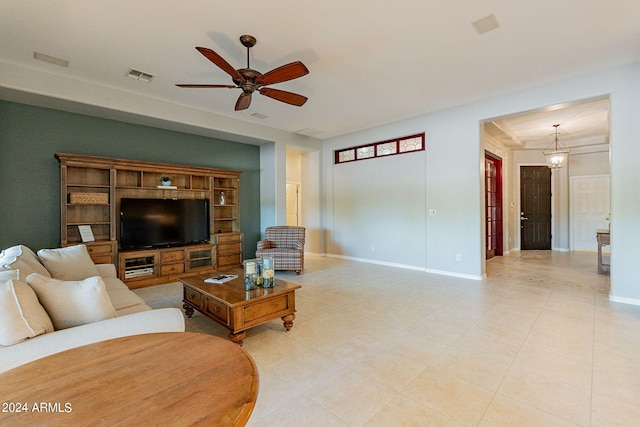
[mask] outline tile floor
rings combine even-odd
[[[307,257],[303,275],[278,271],[277,277],[303,285],[296,295],[297,317],[290,332],[286,332],[278,320],[249,331],[243,347],[253,356],[260,372],[260,393],[248,426],[587,426],[640,425],[640,307],[608,302],[609,277],[597,275],[596,254],[525,251],[488,261],[488,279],[481,281],[455,278],[396,268],[315,256]],[[187,329],[226,336],[226,330],[198,314],[187,320]],[[171,284],[157,287],[179,293],[179,285]],[[154,299],[149,288],[138,291],[146,299]],[[150,304],[163,305],[158,299]]]

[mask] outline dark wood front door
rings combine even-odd
[[[551,170],[545,166],[521,166],[520,171],[520,178],[521,186],[520,190],[521,198],[521,213],[520,217],[521,229],[521,250],[547,250],[551,248]]]
[[[486,230],[486,259],[503,255],[502,212],[502,160],[498,157],[488,152],[485,152],[485,185],[486,189],[485,194]]]

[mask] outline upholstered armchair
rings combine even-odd
[[[298,275],[302,271],[304,264],[304,256],[305,228],[294,226],[272,226],[265,229],[265,239],[258,242],[257,247],[256,258],[261,261],[263,257],[272,257],[274,261],[274,270],[294,270]]]

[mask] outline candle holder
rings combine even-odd
[[[274,274],[273,257],[262,257],[262,286],[265,288],[269,288],[274,287]]]
[[[244,261],[244,278],[245,290],[253,290],[257,288],[258,284],[257,263],[254,260],[250,261]]]

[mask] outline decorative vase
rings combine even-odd
[[[162,180],[161,183],[162,186],[171,186],[171,180]]]
[[[274,287],[274,274],[273,257],[264,257],[262,260],[262,286],[265,288],[269,288]]]
[[[220,198],[219,199],[220,205],[224,205],[226,203],[226,199],[224,191],[223,190],[220,194]]]

